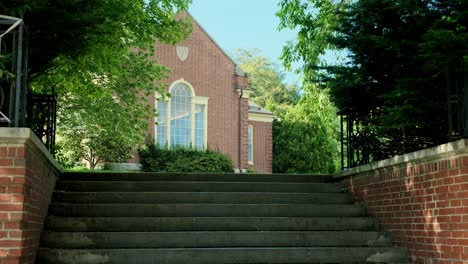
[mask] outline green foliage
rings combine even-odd
[[[100,124],[91,125],[91,123],[87,123],[87,125],[81,125],[77,124],[69,129],[64,128],[59,135],[58,141],[63,145],[63,156],[70,160],[75,161],[83,159],[89,162],[91,169],[94,169],[97,164],[104,161],[113,162],[125,162],[131,158],[132,158],[132,150],[143,140],[142,136],[128,137],[123,133],[119,133],[119,129],[120,121],[126,121],[125,119],[121,120],[115,118],[114,129],[106,129]],[[83,119],[77,119],[80,121]]]
[[[13,78],[14,76],[8,69],[11,63],[11,54],[0,54],[0,81],[4,80],[5,79]],[[1,42],[0,44],[1,46]]]
[[[259,50],[244,50],[238,49],[234,53],[240,67],[249,74],[249,86],[254,91],[250,96],[250,100],[274,113],[279,119],[274,122],[273,131],[273,172],[282,173],[300,173],[304,172],[331,173],[337,169],[339,148],[339,129],[336,109],[330,101],[328,92],[317,88],[313,85],[308,84],[301,89],[297,87],[284,84],[284,76],[277,66],[268,59],[258,55]]]
[[[256,174],[258,172],[253,168],[247,168],[246,171],[246,173],[252,174]]]
[[[326,92],[312,87],[306,87],[306,91],[298,104],[286,114],[283,119],[274,122],[273,133],[273,171],[280,173],[303,173],[307,172],[318,173],[334,173],[339,167],[339,141],[339,132],[338,119],[336,113],[336,109],[330,101]]]
[[[66,169],[64,170],[67,172],[92,172],[96,173],[98,171],[94,171],[90,169],[83,166],[74,166],[74,167]],[[100,170],[99,172],[101,172]]]
[[[75,160],[73,160],[68,157],[63,153],[63,149],[60,144],[56,144],[54,147],[54,157],[61,167],[65,169],[70,169],[74,167],[75,165]]]
[[[169,43],[174,43],[184,38],[189,33],[188,20],[175,20],[174,11],[186,10],[191,1],[187,0],[115,0],[111,1],[103,0],[86,1],[46,0],[26,0],[22,1],[2,0],[0,4],[0,14],[4,14],[23,17],[27,29],[30,48],[29,59],[30,74],[35,75],[47,71],[54,66],[54,60],[60,56],[75,59],[87,54],[96,52],[97,46],[113,50],[131,47],[136,48],[147,49],[157,40]],[[102,60],[109,60],[113,57],[102,56]]]
[[[2,0],[0,3],[0,12],[1,14],[5,14],[16,17],[24,17],[25,12],[30,8],[29,4],[30,0],[19,1],[13,0]]]
[[[142,171],[163,172],[233,172],[233,165],[232,161],[228,155],[207,149],[208,150],[197,150],[189,148],[177,148],[169,149],[153,144],[148,144],[143,148],[139,149],[140,162],[142,166]]]
[[[341,111],[350,111],[366,122],[361,123],[362,129],[375,133],[380,146],[389,155],[402,153],[442,143],[447,140],[447,90],[446,81],[456,79],[451,73],[466,67],[466,52],[468,48],[468,5],[467,1],[451,0],[419,1],[393,0],[347,0],[343,1],[325,0],[282,0],[277,14],[281,20],[280,27],[299,28],[298,38],[284,48],[282,57],[287,65],[298,60],[304,61],[303,71],[307,82],[315,83],[323,89],[329,89],[333,101]],[[346,60],[331,63],[324,60],[324,55],[331,50],[347,54]]]
[[[236,49],[233,53],[234,58],[242,69],[249,74],[249,88],[253,90],[253,92],[250,96],[250,100],[272,112],[277,116],[282,117],[286,111],[299,101],[300,97],[300,89],[294,85],[286,85],[284,82],[284,75],[272,61],[264,57],[259,55],[260,50],[256,49],[252,50]]]
[[[57,130],[58,142],[62,146],[64,155],[73,160],[82,158],[90,162],[92,167],[100,161],[125,161],[142,140],[152,113],[148,102],[154,100],[156,94],[165,97],[163,80],[170,70],[158,64],[154,59],[154,42],[175,43],[187,37],[191,29],[191,20],[183,18],[176,19],[176,13],[189,7],[190,0],[106,0],[84,1],[42,0],[26,0],[24,1],[9,1],[0,3],[0,13],[23,16],[30,44],[29,61],[30,87],[36,92],[49,93],[53,86],[58,96]]]
[[[339,27],[340,16],[347,8],[347,4],[355,0],[344,0],[340,1],[332,0],[282,0],[279,4],[280,9],[276,14],[280,19],[279,29],[289,28],[290,29],[299,29],[296,41],[289,41],[283,49],[281,58],[287,68],[291,68],[291,63],[297,61],[302,61],[304,64],[303,68],[297,71],[305,73],[307,75],[314,74],[316,69],[322,62],[321,60],[328,50],[336,49],[336,45],[329,40],[336,35],[336,27]],[[304,76],[308,78],[311,76]]]

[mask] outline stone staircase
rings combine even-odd
[[[206,174],[108,173],[103,174],[83,173],[66,173],[57,184],[44,231],[41,238],[41,245],[37,259],[38,263],[143,263],[176,264],[258,263],[408,263],[407,249],[393,247],[390,234],[376,231],[374,219],[366,216],[366,207],[354,204],[350,194],[342,192],[342,186],[330,182],[330,178],[326,176],[298,175]]]

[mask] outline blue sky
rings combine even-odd
[[[199,23],[214,39],[224,50],[228,52],[237,48],[248,49],[252,49],[256,48],[261,50],[260,55],[268,58],[277,63],[286,74],[285,82],[289,84],[299,83],[300,77],[293,73],[286,73],[279,58],[283,47],[288,40],[294,40],[296,33],[289,30],[278,31],[279,20],[275,15],[278,9],[278,4],[279,0],[194,0],[189,10],[192,15]]]

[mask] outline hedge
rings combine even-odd
[[[208,149],[204,150],[198,150],[190,148],[177,147],[169,149],[168,148],[153,144],[149,144],[139,150],[140,162],[142,166],[142,170],[148,172],[233,172],[233,165],[232,161],[228,155]]]

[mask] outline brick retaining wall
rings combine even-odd
[[[47,151],[43,144],[28,128],[0,128],[0,264],[19,263],[23,264],[34,263],[36,253],[39,243],[40,235],[57,177],[63,171]]]
[[[416,152],[352,169],[343,172],[334,176],[338,179],[345,182],[357,201],[366,203],[370,214],[377,218],[380,230],[387,230],[392,232],[395,239],[395,244],[409,248],[412,262],[434,264],[438,263],[451,264],[468,264],[468,140],[461,140],[434,148]]]

